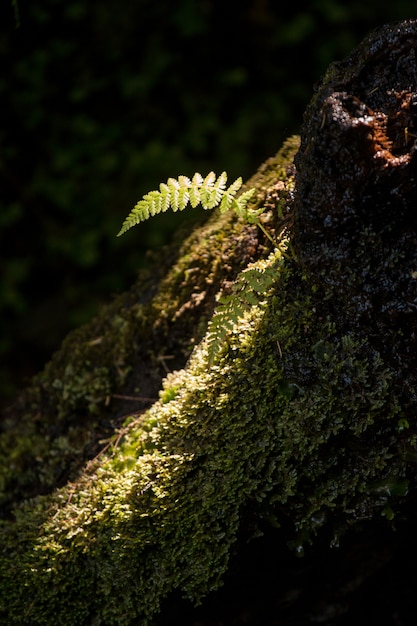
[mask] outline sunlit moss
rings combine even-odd
[[[381,516],[391,520],[407,490],[407,455],[414,450],[413,427],[399,429],[400,419],[412,423],[396,392],[394,374],[378,352],[370,350],[360,335],[340,333],[335,322],[318,311],[296,259],[288,258],[278,271],[272,292],[234,325],[212,363],[204,338],[195,348],[186,367],[171,373],[163,383],[159,400],[145,414],[129,416],[114,434],[111,446],[85,467],[83,472],[72,481],[15,509],[15,520],[3,522],[1,529],[0,616],[9,623],[51,624],[61,622],[70,626],[82,623],[145,626],[159,610],[161,600],[174,588],[195,602],[220,585],[245,518],[289,528],[288,544],[300,554],[324,527],[334,542],[351,524]],[[177,264],[170,273],[178,291],[185,277]],[[274,168],[271,161],[258,182],[274,181]],[[198,247],[188,252],[188,268],[197,267]],[[207,238],[201,238],[201,252],[211,260]],[[158,308],[167,312],[162,322],[169,325],[173,309]],[[234,245],[242,245],[241,224]],[[45,445],[44,455],[49,464],[51,454]],[[54,451],[65,442],[55,439]],[[193,272],[193,279],[203,280],[199,272]],[[152,303],[164,298],[161,290]],[[215,232],[214,223],[206,227]]]

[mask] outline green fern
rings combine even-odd
[[[242,179],[238,177],[229,187],[225,187],[228,179],[225,171],[217,178],[214,172],[210,172],[204,179],[199,173],[195,173],[191,180],[185,176],[181,176],[177,179],[169,178],[167,183],[161,183],[159,189],[148,193],[137,203],[124,222],[118,236],[123,234],[132,227],[146,220],[150,217],[166,211],[170,208],[174,211],[183,210],[190,204],[194,208],[200,204],[206,211],[219,206],[221,212],[224,213],[232,208],[237,215],[255,223],[259,214],[257,211],[248,211],[247,204],[254,192],[254,188],[241,193],[237,198],[236,195],[242,186]]]
[[[248,208],[248,203],[255,191],[254,187],[237,195],[242,186],[242,179],[238,178],[227,188],[227,173],[224,171],[218,178],[213,171],[204,178],[196,172],[191,180],[185,176],[181,176],[177,179],[169,178],[167,182],[160,184],[159,191],[152,191],[143,196],[130,213],[124,222],[118,236],[123,234],[132,227],[146,220],[150,217],[166,211],[170,208],[174,211],[183,210],[190,204],[194,208],[200,205],[207,210],[219,207],[222,214],[231,209],[240,217],[259,227],[274,246],[274,250],[266,260],[262,259],[252,264],[242,271],[235,283],[230,294],[224,294],[220,296],[217,309],[209,325],[206,339],[209,359],[211,363],[223,345],[227,345],[228,339],[252,308],[261,304],[262,297],[268,294],[276,278],[277,269],[283,261],[288,242],[283,238],[278,244],[266,230],[260,220],[260,216],[264,211],[264,207],[257,209]]]
[[[263,299],[270,294],[277,279],[277,274],[284,261],[288,241],[283,239],[266,260],[262,259],[250,265],[240,273],[229,294],[224,294],[219,297],[217,309],[209,324],[208,331],[206,338],[209,362],[212,363],[222,347],[228,346],[230,337],[254,306],[262,306]]]

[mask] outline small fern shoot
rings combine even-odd
[[[239,217],[243,217],[254,223],[258,223],[257,216],[260,214],[256,211],[248,211],[247,205],[255,190],[254,188],[245,191],[238,196],[235,196],[242,186],[242,179],[239,177],[227,188],[227,175],[224,171],[218,178],[214,172],[210,172],[204,179],[200,173],[195,173],[192,180],[185,176],[180,176],[176,179],[170,177],[166,183],[161,183],[159,189],[148,193],[137,203],[125,220],[118,235],[120,236],[132,227],[146,220],[150,217],[166,211],[170,208],[174,211],[183,210],[190,204],[195,209],[200,203],[204,210],[210,210],[218,206],[223,214],[232,208]]]

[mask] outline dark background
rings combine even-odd
[[[165,244],[181,221],[178,215],[163,215],[116,239],[122,221],[141,196],[172,175],[228,171],[230,178],[250,176],[262,161],[276,152],[287,135],[299,132],[303,112],[311,96],[314,84],[332,61],[342,59],[372,29],[385,23],[414,16],[412,0],[353,0],[318,0],[307,2],[260,0],[82,0],[18,0],[17,11],[13,0],[2,0],[0,12],[0,377],[0,404],[8,401],[46,361],[68,331],[91,318],[101,304],[130,285],[146,261],[145,251]]]

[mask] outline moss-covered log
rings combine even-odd
[[[221,585],[233,551],[268,524],[297,555],[323,538],[334,546],[359,525],[388,528],[402,519],[415,520],[413,508],[416,475],[415,376],[416,233],[411,211],[416,193],[415,178],[412,93],[417,91],[415,60],[416,20],[377,31],[344,63],[331,67],[306,114],[295,170],[293,159],[299,145],[297,138],[288,140],[278,155],[265,163],[247,186],[256,188],[254,207],[265,205],[265,225],[278,237],[291,240],[282,262],[256,227],[243,224],[232,215],[216,216],[155,262],[155,275],[143,276],[131,290],[105,309],[91,324],[73,333],[2,421],[0,615],[9,624],[150,624],[160,611],[161,603],[173,590],[196,602]],[[228,292],[247,266],[277,269],[274,285],[231,327],[214,359],[209,358],[207,329],[220,290]],[[382,67],[385,82],[376,82]],[[235,297],[252,300],[242,291]]]

